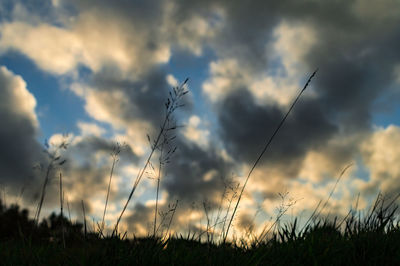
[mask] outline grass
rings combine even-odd
[[[245,189],[251,175],[255,169],[261,159],[269,147],[275,137],[281,128],[284,124],[287,118],[300,98],[303,93],[307,88],[309,84],[318,71],[318,69],[316,69],[309,78],[304,86],[295,99],[286,113],[268,140],[266,144],[261,152],[258,156],[250,170],[247,176],[240,192],[235,206],[232,213],[225,234],[224,232],[224,237],[223,241],[225,242],[228,235],[233,220],[235,216],[240,202]]]
[[[112,160],[112,164],[110,174],[109,181],[107,189],[107,192],[105,204],[103,215],[101,225],[99,229],[101,234],[104,230],[106,213],[107,209],[110,192],[111,184],[114,170],[119,159],[118,160],[118,156],[121,151],[122,146],[118,143],[114,146],[113,150],[111,153]]]
[[[352,212],[342,221],[335,219],[331,221],[321,218],[314,219],[304,230],[300,230],[297,220],[282,226],[268,237],[256,242],[241,241],[220,243],[199,241],[196,237],[174,235],[164,239],[151,236],[142,238],[124,239],[120,237],[103,237],[95,232],[84,234],[82,224],[71,224],[66,217],[54,214],[37,225],[34,220],[30,220],[26,210],[21,210],[15,205],[7,207],[0,203],[0,257],[7,259],[1,262],[5,265],[134,265],[270,265],[341,265],[345,264],[370,265],[400,265],[400,228],[397,213],[397,207],[394,203],[397,198],[387,200],[380,194],[369,212],[361,217],[359,213]],[[61,236],[62,223],[64,223],[66,248],[64,248]]]
[[[68,147],[65,141],[52,151],[46,146],[49,159],[38,205],[33,220],[29,215],[28,211],[16,205],[6,206],[5,202],[0,201],[0,256],[2,265],[188,265],[342,265],[346,264],[379,265],[400,265],[400,222],[396,203],[400,195],[388,199],[380,194],[367,213],[351,209],[344,218],[337,217],[329,219],[321,214],[326,207],[340,179],[350,165],[343,169],[332,191],[320,209],[322,200],[306,222],[302,224],[296,218],[292,222],[284,223],[281,218],[298,201],[293,199],[286,201],[287,193],[279,194],[282,200],[278,213],[272,225],[266,226],[258,235],[249,228],[243,238],[228,238],[229,233],[235,219],[240,202],[250,176],[316,72],[311,76],[270,138],[255,162],[242,186],[232,180],[222,179],[224,189],[220,201],[212,214],[210,204],[205,200],[201,206],[206,218],[206,225],[204,231],[188,232],[184,235],[170,232],[179,201],[169,205],[167,211],[161,212],[158,205],[161,179],[164,165],[168,163],[176,149],[171,143],[174,138],[170,133],[177,128],[173,115],[176,109],[180,107],[182,97],[188,92],[184,86],[187,80],[180,86],[173,89],[166,103],[164,119],[156,138],[152,139],[148,136],[151,148],[144,165],[136,177],[126,202],[110,235],[104,234],[106,212],[109,201],[111,182],[121,148],[118,144],[112,153],[112,162],[101,222],[89,229],[86,219],[85,203],[82,199],[83,223],[71,222],[68,199],[64,193],[61,172],[59,176],[60,215],[54,213],[45,219],[39,220],[51,172],[64,163],[58,151]],[[118,226],[130,201],[144,174],[149,168],[153,170],[156,181],[156,200],[152,233],[145,237],[128,238],[126,233],[118,232]],[[69,218],[64,217],[64,200],[65,196],[67,205]],[[152,157],[159,155],[156,170],[152,163]]]
[[[142,169],[139,171],[127,200],[119,216],[114,229],[112,235],[118,234],[118,227],[121,220],[131,199],[148,167],[151,166],[151,160],[155,152],[161,148],[159,147],[164,145],[165,137],[166,132],[176,129],[176,126],[171,124],[173,117],[174,112],[179,108],[182,107],[181,100],[184,95],[188,93],[185,87],[188,80],[187,78],[180,86],[174,87],[172,92],[169,93],[169,96],[165,105],[165,116],[161,126],[158,134],[151,146],[151,149],[149,154]],[[159,175],[158,179],[161,177]]]
[[[49,160],[48,164],[46,168],[46,172],[42,189],[40,198],[35,215],[36,224],[37,223],[38,223],[40,219],[40,215],[42,207],[44,202],[47,186],[50,180],[51,172],[56,166],[60,166],[64,164],[66,161],[61,159],[60,150],[65,149],[63,150],[67,149],[68,144],[67,144],[66,140],[66,136],[64,136],[64,138],[62,142],[53,150],[50,149],[50,145],[49,145],[46,140],[45,145],[45,151],[47,155]]]

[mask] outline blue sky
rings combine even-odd
[[[2,56],[0,59],[1,64],[5,66],[16,74],[22,76],[27,83],[29,91],[34,95],[37,101],[37,107],[36,109],[41,127],[41,133],[38,138],[42,140],[60,132],[72,132],[77,133],[76,120],[86,120],[89,118],[85,113],[82,100],[77,97],[67,90],[62,88],[62,80],[37,68],[33,62],[24,56],[16,52],[11,52]]]
[[[107,222],[113,224],[149,151],[146,135],[156,136],[164,111],[163,106],[170,88],[189,78],[187,95],[184,100],[186,106],[176,113],[177,124],[185,126],[174,131],[177,151],[171,163],[165,166],[161,186],[161,209],[178,199],[181,204],[177,214],[176,231],[188,223],[200,230],[205,225],[198,222],[205,213],[191,206],[207,201],[214,212],[226,184],[243,184],[244,177],[272,132],[311,73],[318,67],[318,72],[249,181],[236,226],[239,233],[260,205],[263,209],[255,227],[262,227],[266,217],[273,215],[280,202],[279,194],[288,192],[292,200],[300,199],[292,211],[295,215],[312,210],[331,190],[341,170],[349,164],[355,164],[345,174],[328,206],[331,213],[342,216],[360,192],[360,206],[366,207],[379,190],[391,195],[399,189],[400,168],[396,165],[400,152],[396,149],[400,136],[400,36],[397,25],[400,21],[400,6],[392,1],[329,1],[318,4],[310,0],[277,2],[257,1],[238,3],[234,1],[112,1],[48,1],[0,1],[0,113],[4,126],[0,131],[0,143],[4,146],[0,159],[0,170],[5,174],[0,181],[7,186],[11,199],[24,184],[31,184],[24,198],[24,203],[34,209],[37,191],[43,181],[43,173],[30,168],[38,162],[45,166],[49,159],[41,151],[47,138],[55,148],[67,132],[69,148],[61,154],[69,162],[53,172],[64,172],[67,193],[75,217],[79,218],[78,206],[81,199],[87,201],[89,214],[98,220],[102,210],[111,162],[110,152],[117,142],[125,144],[116,170]],[[154,171],[150,171],[140,184],[124,220],[124,226],[134,232],[145,233],[154,209],[155,192]],[[57,192],[53,181],[46,203],[47,213],[57,207]],[[153,159],[156,166],[159,153]]]

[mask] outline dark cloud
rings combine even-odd
[[[31,183],[35,176],[33,169],[35,164],[46,160],[41,145],[37,142],[36,138],[38,130],[35,120],[35,116],[34,109],[29,107],[34,98],[26,89],[25,84],[21,78],[8,71],[5,67],[0,67],[0,120],[3,126],[0,129],[0,145],[1,149],[0,156],[0,171],[1,175],[0,180],[3,186],[7,186],[8,190],[18,191],[27,183]]]
[[[150,230],[154,224],[154,211],[153,209],[146,206],[141,203],[138,203],[134,206],[132,214],[126,217],[126,221],[128,225],[129,231],[135,234],[139,233],[140,232],[140,228],[145,228],[148,234],[149,233],[153,231],[151,230]]]
[[[65,19],[77,15],[77,10],[67,1],[38,0],[2,0],[0,4],[0,22],[10,22],[14,20],[21,20],[27,22],[31,24],[36,25],[43,23],[47,23],[52,24],[59,26],[63,26]]]
[[[120,159],[121,163],[127,162],[132,163],[138,162],[138,156],[132,151],[131,147],[122,143],[118,143],[114,141],[100,137],[94,136],[88,136],[84,137],[71,147],[68,149],[71,153],[69,156],[73,158],[75,153],[79,154],[84,160],[80,161],[91,161],[93,156],[94,156],[99,152],[103,152],[103,153],[111,156],[116,149],[120,149],[120,153],[117,155]]]
[[[162,181],[163,188],[167,190],[170,200],[177,199],[188,203],[195,202],[200,202],[207,200],[211,203],[215,203],[220,197],[222,193],[224,185],[222,179],[230,177],[233,166],[229,163],[225,162],[217,152],[217,149],[204,150],[196,145],[190,144],[184,141],[178,140],[184,137],[179,135],[176,144],[178,148],[175,155],[168,166],[165,173],[166,177]],[[206,177],[207,173],[210,176]]]
[[[164,104],[168,96],[168,92],[170,88],[166,81],[166,73],[160,69],[156,69],[147,73],[137,81],[132,81],[122,77],[119,71],[105,70],[97,74],[92,77],[92,84],[96,90],[110,93],[119,91],[123,93],[127,101],[121,103],[121,102],[111,96],[107,100],[103,105],[104,108],[109,110],[110,113],[123,120],[127,125],[136,120],[146,121],[155,126],[161,123],[165,112],[165,108]]]
[[[235,224],[237,228],[238,229],[247,233],[252,233],[255,227],[254,218],[255,218],[254,215],[252,216],[249,214],[243,214],[238,217],[238,222]]]
[[[238,90],[227,97],[220,105],[218,112],[218,119],[220,123],[220,133],[230,155],[239,161],[245,162],[249,164],[253,163],[282,119],[284,114],[277,106],[260,106],[255,103],[253,98],[247,90]],[[337,127],[333,124],[325,117],[321,106],[317,101],[306,99],[300,102],[286,122],[272,144],[269,150],[265,156],[265,160],[269,163],[280,165],[283,169],[291,165],[295,168],[288,172],[291,174],[296,174],[300,167],[305,154],[310,150],[319,148],[324,145],[325,141],[337,131]]]
[[[106,0],[102,0],[98,1],[94,0],[74,0],[69,2],[73,3],[77,8],[79,10],[86,10],[84,11],[93,10],[97,10],[103,14],[112,17],[113,19],[117,18],[121,18],[127,19],[138,27],[147,28],[148,25],[155,25],[162,17],[162,10],[163,6],[162,1],[157,0],[153,1],[145,1],[137,0],[131,1],[121,0],[113,1],[112,3]]]

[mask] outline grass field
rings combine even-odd
[[[89,231],[85,233],[83,224],[70,222],[67,218],[54,213],[37,225],[34,220],[29,218],[28,210],[21,210],[15,205],[7,207],[1,204],[0,211],[0,254],[2,265],[352,265],[400,265],[400,227],[394,202],[379,196],[367,214],[362,216],[352,211],[342,222],[337,219],[329,221],[316,217],[302,230],[295,222],[284,225],[275,230],[265,239],[249,241],[237,239],[233,242],[209,241],[200,241],[197,234],[185,235],[171,235],[162,239],[150,236],[140,238],[126,239],[124,235],[102,236],[99,232]]]

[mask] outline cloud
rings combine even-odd
[[[391,125],[386,128],[377,128],[370,138],[363,143],[362,148],[363,159],[370,172],[370,179],[368,183],[364,184],[361,188],[366,194],[375,193],[382,191],[383,193],[394,194],[399,191],[400,168],[398,162],[400,158],[400,153],[398,150],[397,146],[400,140],[400,127],[393,125]]]
[[[110,17],[105,13],[99,13],[94,12],[81,12],[78,17],[66,22],[62,27],[40,21],[34,25],[21,21],[15,21],[3,23],[0,28],[1,35],[0,46],[0,52],[4,53],[10,50],[15,50],[29,57],[43,70],[59,75],[75,72],[77,67],[84,66],[96,72],[101,70],[104,64],[112,64],[117,68],[125,72],[136,73],[144,71],[153,64],[168,62],[170,55],[169,47],[166,43],[156,39],[157,35],[146,31],[142,28],[138,28],[117,16]]]
[[[105,129],[101,127],[94,123],[92,123],[78,122],[77,126],[81,131],[81,135],[93,135],[97,137],[99,137],[103,135],[106,131]]]
[[[215,62],[210,62],[210,68],[211,78],[204,82],[203,87],[203,91],[206,95],[212,102],[216,102],[223,99],[238,87],[242,86],[246,86],[246,83],[251,81],[248,78],[242,71],[237,60],[228,58],[230,59],[219,60]]]
[[[152,232],[152,227],[154,223],[154,210],[146,206],[141,203],[137,203],[134,207],[131,214],[127,216],[125,220],[128,227],[129,232],[134,232],[135,235],[146,235]]]
[[[5,67],[1,65],[0,70],[0,119],[3,124],[0,130],[0,144],[1,148],[0,159],[0,168],[1,176],[0,181],[2,185],[14,191],[19,191],[27,182],[32,182],[35,176],[33,172],[33,165],[44,160],[44,156],[41,145],[36,140],[39,125],[35,111],[36,103],[35,97],[28,91],[25,81],[19,76],[13,73]]]
[[[83,83],[75,83],[71,88],[75,93],[85,101],[85,110],[90,116],[98,121],[104,122],[110,124],[114,130],[121,132],[118,137],[120,141],[124,141],[131,146],[137,154],[143,155],[149,146],[146,136],[148,134],[153,137],[156,136],[159,125],[161,125],[165,110],[164,104],[170,87],[167,82],[167,74],[162,70],[157,69],[150,71],[140,79],[134,81],[124,78],[121,72],[108,69],[92,75],[91,81],[87,84]],[[190,102],[186,101],[188,108],[190,108]]]
[[[170,200],[177,198],[185,202],[201,201],[205,199],[212,203],[217,201],[222,193],[223,189],[223,185],[222,178],[226,178],[230,176],[232,167],[231,163],[225,161],[218,153],[216,148],[211,148],[204,150],[201,146],[186,144],[184,140],[180,140],[179,135],[175,144],[177,148],[176,154],[167,167],[165,171],[165,176],[162,181],[162,186],[168,193]]]
[[[275,106],[267,107],[261,107],[254,103],[254,99],[247,90],[242,90],[234,94],[230,94],[227,98],[220,106],[218,119],[220,123],[221,129],[220,133],[230,155],[240,161],[250,163],[254,162],[256,157],[262,150],[267,140],[283,117],[283,112]],[[297,106],[291,117],[284,126],[275,140],[267,154],[268,162],[281,165],[282,169],[290,170],[289,165],[300,163],[295,169],[300,167],[302,158],[308,150],[315,149],[324,145],[324,140],[328,139],[337,129],[324,115],[321,109],[323,108],[316,102],[309,100],[301,103]],[[297,171],[290,171],[287,173],[295,176]]]
[[[188,140],[205,149],[208,149],[209,143],[209,139],[210,131],[203,127],[204,122],[198,116],[194,115],[193,115],[189,118],[188,123],[188,124],[183,130],[183,134],[187,140]]]
[[[55,4],[48,1],[45,10],[59,16],[42,16],[39,6],[35,11],[31,11],[32,5],[19,3],[12,4],[12,14],[9,19],[3,22],[0,28],[0,53],[5,53],[11,50],[20,52],[35,62],[41,69],[57,75],[76,74],[77,68],[84,66],[95,72],[100,72],[105,65],[109,65],[121,71],[128,77],[133,79],[137,78],[155,65],[163,65],[170,60],[172,46],[188,50],[197,55],[202,54],[203,44],[214,35],[214,23],[209,22],[207,18],[199,16],[193,16],[184,23],[173,18],[175,9],[174,4],[161,1],[154,2],[150,5],[137,1],[118,1],[111,4],[106,1],[73,1]]]
[[[66,30],[46,25],[41,25],[37,27],[25,23],[17,22],[6,24],[1,25],[1,38],[0,45],[2,53],[4,53],[11,49],[19,51],[31,58],[43,69],[58,74],[62,74],[73,70],[79,63],[80,44],[78,39],[72,34]]]

